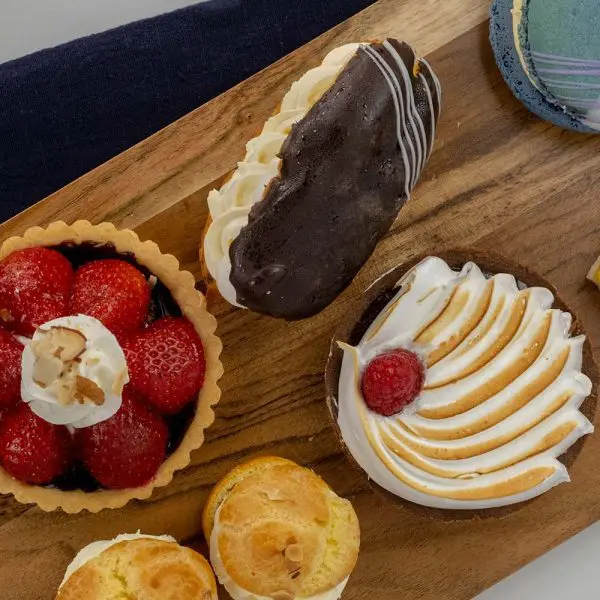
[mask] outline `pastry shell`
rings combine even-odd
[[[82,490],[67,491],[28,484],[12,478],[4,469],[0,468],[0,493],[12,494],[20,503],[36,503],[43,511],[52,511],[59,508],[68,513],[75,513],[85,510],[96,512],[106,508],[120,508],[133,499],[148,499],[155,488],[167,486],[171,481],[175,472],[189,466],[191,453],[204,443],[204,430],[214,422],[214,413],[212,408],[219,400],[221,393],[217,383],[224,371],[219,358],[222,350],[221,340],[215,335],[217,320],[206,310],[206,298],[195,289],[195,280],[191,273],[180,270],[179,263],[175,256],[162,254],[157,244],[151,241],[141,241],[135,232],[125,229],[120,231],[111,223],[92,224],[82,220],[69,225],[61,221],[50,224],[47,228],[32,227],[21,236],[8,238],[0,248],[0,261],[17,250],[33,247],[49,247],[67,243],[76,244],[88,243],[113,246],[118,253],[133,255],[138,263],[146,268],[166,286],[183,314],[194,326],[203,343],[206,361],[205,382],[199,394],[196,412],[180,444],[161,466],[153,479],[144,486],[120,490],[99,490],[87,493]]]
[[[217,600],[217,591],[215,577],[207,560],[201,555],[190,549],[173,542],[156,539],[139,539],[121,541],[105,550],[76,569],[61,586],[55,600],[107,600],[116,597],[157,599],[166,597],[172,599],[181,597],[181,593],[190,598],[186,592],[195,591],[193,598],[199,600]],[[122,585],[127,587],[128,591],[122,596]]]
[[[227,526],[226,543],[220,549],[229,566],[227,570],[229,578],[238,586],[248,589],[248,584],[255,585],[251,597],[294,597],[290,590],[277,591],[275,582],[281,583],[284,568],[288,570],[286,576],[294,580],[300,571],[303,560],[308,560],[308,572],[302,585],[310,588],[301,597],[325,595],[350,576],[355,566],[360,547],[360,529],[357,516],[350,502],[337,496],[323,480],[311,470],[279,457],[266,456],[256,458],[235,467],[214,487],[205,505],[203,516],[203,532],[210,546],[217,510],[227,502],[226,509],[221,515],[221,523]],[[260,581],[253,570],[250,577],[245,561],[252,562],[253,557],[259,557]],[[273,545],[285,556],[285,565],[274,555],[268,563],[263,558],[273,551]],[[320,546],[320,540],[332,550],[319,550],[321,563],[311,563],[311,558]],[[324,520],[328,522],[328,534],[323,529]],[[213,556],[216,573],[220,574]]]
[[[460,269],[467,261],[475,262],[485,274],[509,273],[528,287],[542,287],[551,291],[554,296],[553,307],[572,314],[571,336],[584,335],[582,372],[589,377],[593,385],[591,392],[579,409],[594,425],[596,412],[599,372],[593,354],[590,339],[576,313],[566,304],[557,290],[546,278],[516,262],[506,258],[496,252],[474,249],[458,248],[428,252],[408,260],[384,273],[366,289],[334,335],[325,372],[326,401],[338,441],[351,464],[366,475],[345,445],[338,423],[338,386],[343,356],[343,352],[338,345],[339,340],[354,345],[360,341],[368,327],[384,308],[394,294],[394,286],[407,271],[429,256],[437,256],[443,259],[454,269]],[[413,503],[388,491],[369,478],[369,483],[373,489],[398,506],[414,511],[419,515],[449,521],[477,518],[497,518],[506,516],[532,502],[538,501],[549,493],[519,503],[496,508],[459,510],[432,508]],[[558,458],[567,468],[571,468],[589,436],[582,436]]]

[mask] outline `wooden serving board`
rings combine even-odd
[[[371,490],[362,473],[353,469],[341,453],[325,407],[323,372],[332,333],[368,283],[395,264],[421,253],[459,244],[495,249],[544,275],[560,289],[565,300],[579,313],[597,351],[600,338],[600,293],[584,282],[586,271],[600,250],[600,202],[600,135],[594,138],[562,131],[533,117],[513,98],[497,70],[488,41],[487,0],[381,0],[367,10],[0,226],[0,240],[34,225],[85,218],[135,228],[143,238],[152,238],[198,276],[197,249],[207,212],[205,196],[243,155],[245,142],[257,133],[290,84],[304,71],[320,62],[327,50],[346,42],[392,36],[407,40],[431,61],[443,85],[443,110],[435,150],[409,204],[348,291],[323,313],[305,322],[285,323],[233,308],[222,302],[214,306],[224,346],[223,398],[205,444],[194,456],[193,464],[146,502],[133,502],[121,510],[70,516],[20,505],[10,497],[0,497],[0,596],[9,600],[51,600],[68,563],[84,544],[125,532],[169,533],[180,539],[199,545],[200,515],[207,493],[216,480],[241,460],[259,453],[275,453],[312,466],[342,494],[352,498],[361,521],[363,537],[360,559],[344,598],[348,600],[459,600],[468,599],[597,520],[600,515],[600,473],[596,458],[600,452],[600,434],[591,437],[571,472],[573,483],[562,485],[503,519],[444,521],[397,506]]]

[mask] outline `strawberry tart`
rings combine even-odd
[[[94,226],[83,220],[70,226],[58,221],[47,228],[31,228],[21,237],[9,238],[0,249],[0,375],[0,492],[11,493],[21,502],[35,502],[46,511],[60,507],[67,512],[119,507],[132,498],[147,498],[155,487],[169,484],[175,471],[188,465],[191,451],[203,444],[204,429],[215,419],[211,406],[218,401],[220,393],[217,382],[223,371],[219,358],[222,344],[214,334],[216,322],[206,310],[204,297],[196,291],[193,275],[180,270],[176,258],[162,254],[154,242],[142,242],[132,231],[118,230],[109,223]]]
[[[456,250],[398,266],[372,285],[365,295],[367,309],[335,338],[327,371],[328,398],[343,445],[373,482],[394,496],[427,507],[453,511],[497,509],[532,499],[569,480],[569,470],[586,436],[593,432],[597,372],[589,343],[579,323],[548,282],[536,274],[491,253]]]

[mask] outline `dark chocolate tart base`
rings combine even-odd
[[[594,424],[597,401],[598,368],[595,362],[589,338],[575,312],[565,303],[556,289],[547,279],[523,266],[496,253],[474,249],[454,249],[420,255],[390,270],[370,285],[364,292],[360,304],[347,318],[333,337],[325,372],[326,400],[336,433],[344,452],[355,468],[362,470],[346,446],[337,422],[338,412],[338,386],[343,354],[338,345],[339,340],[357,346],[373,321],[397,292],[396,283],[409,270],[425,258],[434,255],[444,259],[453,269],[458,270],[467,262],[475,262],[485,274],[508,273],[514,275],[517,280],[528,287],[544,287],[552,292],[555,299],[553,307],[572,314],[573,318],[571,332],[572,336],[583,335],[587,336],[583,347],[583,373],[589,377],[593,384],[592,391],[579,410]],[[473,510],[439,509],[416,504],[389,492],[369,478],[370,485],[387,499],[402,508],[413,511],[419,515],[449,521],[467,519],[500,518],[511,514],[527,504],[537,501],[540,496],[524,502],[496,508]],[[558,458],[567,468],[571,467],[581,451],[588,436],[583,436]]]

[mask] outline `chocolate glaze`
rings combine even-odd
[[[292,129],[280,152],[280,174],[271,181],[262,199],[251,210],[248,224],[229,247],[232,267],[230,279],[236,290],[238,303],[250,309],[276,317],[299,319],[314,315],[333,301],[351,281],[394,221],[430,152],[440,104],[436,78],[426,63],[420,63],[420,75],[414,76],[416,56],[407,44],[389,40],[405,67],[404,73],[388,46],[378,43],[359,49],[340,74],[334,84]],[[398,80],[399,104],[404,112],[414,98],[413,123],[424,127],[413,127],[403,112],[399,118],[391,85],[393,77],[386,78],[373,54],[380,56]],[[410,163],[417,147],[423,147],[422,160]]]
[[[71,263],[74,269],[94,260],[107,259],[118,259],[126,261],[142,272],[147,279],[152,273],[137,262],[133,254],[125,253],[119,253],[111,244],[99,245],[91,243],[82,244],[62,244],[53,248],[63,254]],[[69,470],[47,486],[60,489],[66,491],[79,489],[88,492],[94,492],[102,487],[89,473],[83,464],[77,461]],[[147,321],[147,325],[155,320],[164,316],[181,316],[182,313],[167,287],[158,280],[151,293],[151,302]],[[164,417],[169,431],[167,455],[171,454],[180,444],[194,416],[196,404],[192,403],[175,415]]]

